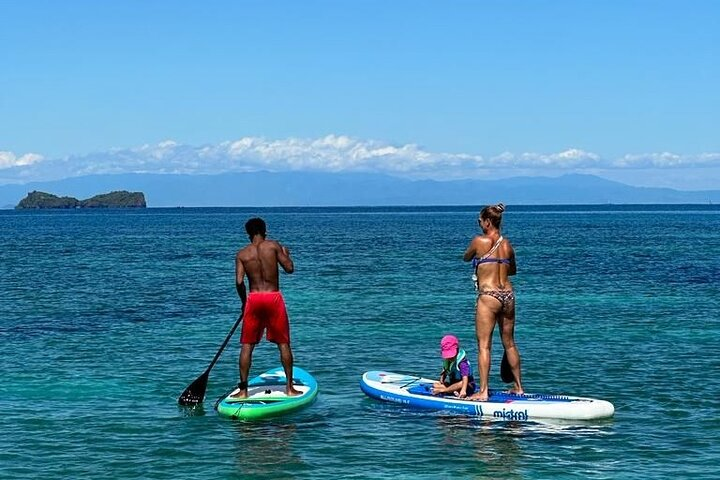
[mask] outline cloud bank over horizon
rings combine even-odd
[[[667,177],[668,170],[674,171],[672,180],[678,181],[677,172],[683,172],[690,177],[704,176],[708,169],[714,172],[720,167],[720,153],[710,152],[692,155],[663,152],[626,155],[609,159],[595,153],[572,147],[558,153],[506,152],[491,156],[463,153],[431,152],[415,144],[398,145],[372,140],[364,140],[342,135],[328,135],[317,139],[290,138],[275,140],[258,137],[246,137],[213,145],[194,146],[167,140],[157,144],[58,158],[47,158],[37,153],[16,154],[8,151],[0,151],[0,183],[24,183],[98,174],[143,173],[168,174],[216,174],[230,172],[272,171],[281,172],[293,171],[352,172],[379,173],[416,179],[448,180],[495,177],[557,175],[568,173],[589,173],[627,182],[631,175],[641,175],[643,180],[672,186]],[[703,188],[720,188],[719,180]]]

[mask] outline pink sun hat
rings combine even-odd
[[[455,336],[451,335],[447,335],[442,338],[440,343],[441,347],[441,354],[443,359],[447,359],[452,358],[457,355],[459,346],[459,341]]]

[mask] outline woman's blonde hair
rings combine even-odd
[[[505,209],[505,205],[503,203],[499,203],[495,205],[490,205],[483,208],[480,213],[479,218],[481,220],[489,220],[494,227],[499,229],[501,225],[502,219],[502,215]]]

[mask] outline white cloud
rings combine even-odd
[[[680,155],[667,152],[655,153],[625,155],[611,163],[614,167],[623,168],[664,168],[695,167],[720,166],[720,153],[704,153],[697,155]]]
[[[670,153],[629,154],[619,158],[609,159],[595,153],[576,148],[569,148],[556,153],[508,152],[493,156],[464,153],[433,152],[415,144],[395,145],[385,142],[359,139],[342,135],[330,135],[307,140],[302,138],[268,139],[260,137],[246,137],[213,145],[191,146],[168,139],[157,144],[61,158],[50,159],[31,153],[18,157],[11,152],[0,152],[0,167],[6,180],[46,180],[93,174],[138,173],[162,173],[208,174],[265,170],[274,171],[376,172],[415,178],[429,178],[434,179],[500,177],[523,175],[556,175],[564,173],[588,173],[599,174],[624,171],[631,172],[637,169],[676,169],[706,167],[720,167],[720,153],[705,153],[697,155],[686,155]]]
[[[330,135],[317,139],[297,139],[271,140],[255,137],[248,137],[235,141],[222,143],[216,146],[208,146],[198,149],[198,156],[209,162],[213,160],[231,169],[306,170],[319,170],[335,172],[346,171],[378,171],[390,173],[409,173],[444,168],[481,160],[481,156],[458,155],[427,152],[413,144],[395,146],[381,142],[360,140],[345,136]]]
[[[515,154],[507,152],[492,158],[493,166],[502,166],[520,168],[533,168],[542,167],[565,168],[577,168],[598,167],[602,162],[601,157],[596,154],[578,149],[570,149],[557,153],[551,154],[529,153]]]
[[[28,153],[18,157],[13,152],[5,151],[0,151],[0,169],[26,166],[34,164],[43,160],[43,156],[33,153]]]

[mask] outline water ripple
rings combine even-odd
[[[234,251],[245,241],[243,223],[252,212],[240,209],[152,210],[135,214],[119,212],[4,212],[0,217],[0,347],[4,381],[0,385],[0,478],[141,478],[145,479],[266,478],[428,478],[717,478],[720,438],[716,345],[720,339],[718,276],[720,269],[720,214],[699,210],[678,215],[639,209],[563,209],[508,211],[504,232],[515,244],[519,264],[517,333],[527,390],[606,398],[616,404],[615,418],[600,422],[500,422],[409,410],[367,399],[359,389],[359,378],[366,369],[384,369],[433,375],[439,366],[437,342],[444,333],[455,333],[474,358],[473,296],[467,266],[459,259],[475,228],[476,209],[301,210],[263,209],[272,233],[290,246],[298,272],[282,279],[291,318],[295,360],[317,377],[322,390],[315,405],[296,414],[260,423],[244,423],[217,417],[211,403],[237,381],[237,336],[212,371],[204,407],[179,409],[176,396],[203,371],[236,319],[239,307],[233,284]],[[278,365],[276,347],[263,341],[255,351],[253,373]],[[693,231],[704,256],[689,254],[686,232]],[[500,344],[494,339],[492,383],[497,387]]]

